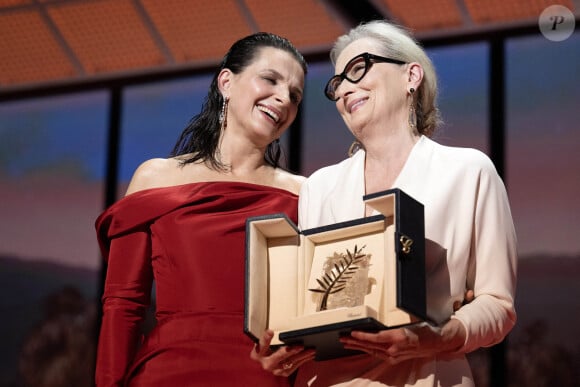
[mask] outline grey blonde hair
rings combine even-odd
[[[424,72],[423,81],[414,94],[417,119],[417,129],[419,133],[431,137],[441,122],[440,113],[436,103],[437,97],[437,77],[433,64],[421,46],[409,32],[403,28],[382,20],[376,20],[359,25],[337,39],[330,53],[330,58],[334,66],[339,55],[350,43],[363,38],[371,38],[379,43],[382,52],[376,53],[393,59],[397,59],[407,63],[416,62],[422,66]]]

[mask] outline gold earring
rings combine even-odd
[[[414,95],[415,89],[411,87],[409,91],[411,95],[411,104],[409,108],[409,114],[408,123],[411,128],[415,129],[417,125],[417,118],[416,111],[414,105]]]
[[[408,122],[410,127],[414,129],[417,125],[417,117],[415,109],[413,105],[411,105],[409,109],[409,117]]]
[[[353,156],[355,153],[361,149],[364,149],[363,145],[357,140],[354,140],[352,144],[350,146],[347,153],[349,157]]]

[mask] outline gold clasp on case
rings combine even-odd
[[[402,247],[401,249],[403,253],[408,254],[410,253],[411,249],[411,245],[413,244],[413,240],[405,235],[401,235],[400,240],[399,238]]]

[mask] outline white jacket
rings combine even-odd
[[[457,318],[466,328],[467,336],[464,346],[457,354],[425,359],[418,359],[391,366],[369,356],[359,356],[322,362],[311,362],[300,369],[296,385],[327,386],[331,385],[424,386],[473,386],[472,377],[464,353],[500,342],[512,328],[516,319],[514,305],[517,259],[515,232],[505,188],[489,158],[482,152],[472,149],[443,146],[423,136],[415,145],[392,188],[399,188],[425,206],[425,221],[427,290],[427,314],[442,324],[450,318]],[[320,169],[311,175],[302,186],[299,203],[299,227],[303,229],[364,217],[365,207],[362,199],[365,193],[364,176],[365,154],[362,150],[338,164]],[[476,299],[453,314],[453,301],[463,300],[465,289],[473,289]]]

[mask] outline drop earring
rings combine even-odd
[[[410,87],[409,91],[411,95],[411,103],[409,109],[409,114],[408,123],[411,128],[415,129],[417,125],[417,118],[416,111],[414,105],[414,95],[415,89]]]
[[[225,97],[223,101],[221,110],[219,114],[219,118],[218,119],[221,126],[221,130],[224,131],[227,127],[227,113],[229,101],[229,97]]]

